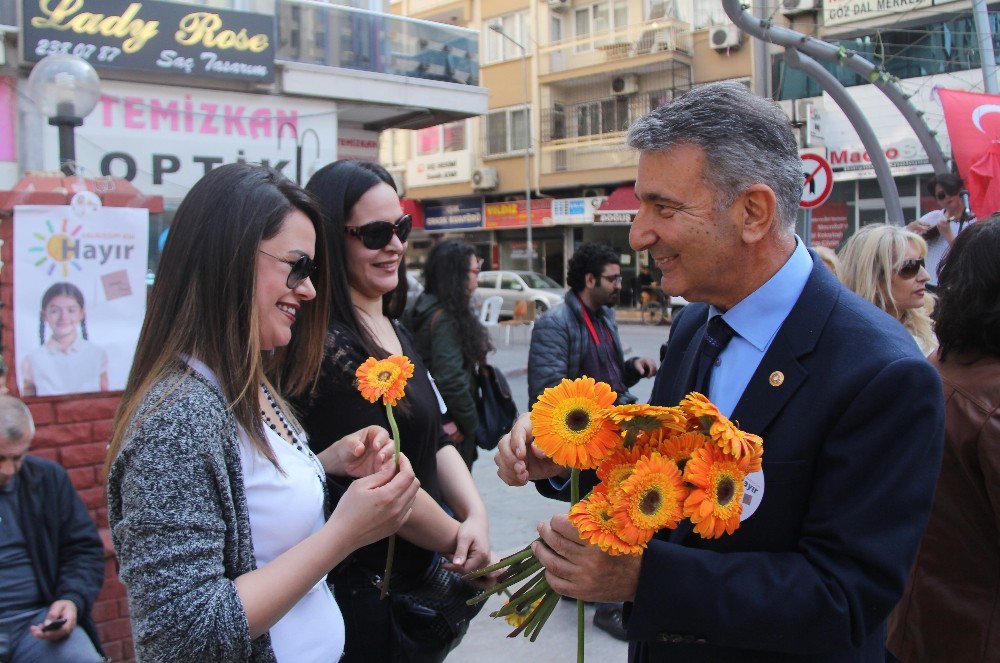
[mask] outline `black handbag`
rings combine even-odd
[[[484,363],[479,365],[477,374],[478,392],[477,405],[479,424],[476,434],[477,445],[484,450],[491,450],[497,447],[501,438],[509,432],[518,416],[518,408],[514,402],[508,382],[501,371],[492,365]]]
[[[422,662],[443,661],[449,652],[458,646],[468,629],[470,622],[481,610],[485,602],[469,606],[466,602],[481,592],[456,572],[442,567],[442,559],[439,555],[420,585],[410,591],[396,592],[390,591],[391,619],[395,637],[403,650],[415,654],[414,659]]]

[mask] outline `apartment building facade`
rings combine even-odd
[[[601,241],[619,250],[627,273],[636,274],[640,258],[628,247],[628,226],[638,204],[632,192],[638,156],[624,147],[625,131],[631,122],[696,84],[729,79],[751,82],[750,49],[716,2],[661,0],[396,0],[389,10],[407,16],[468,26],[479,29],[482,84],[489,90],[489,111],[482,117],[415,132],[391,131],[382,136],[381,159],[399,173],[408,198],[418,201],[423,212],[426,234],[411,241],[411,262],[418,268],[427,249],[439,237],[459,236],[473,243],[493,268],[528,270],[527,226],[529,198],[532,224],[531,268],[565,284],[566,261],[582,241]]]

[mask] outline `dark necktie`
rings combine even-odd
[[[734,330],[726,323],[721,315],[715,315],[710,320],[701,342],[695,364],[694,378],[691,391],[698,391],[707,397],[709,388],[712,368],[720,354],[736,334]]]

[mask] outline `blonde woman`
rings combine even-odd
[[[931,277],[925,267],[927,245],[922,237],[903,228],[884,224],[873,224],[863,228],[846,243],[840,254],[841,271],[840,276],[847,287],[899,320],[911,334],[926,357],[938,347],[930,315],[933,300],[925,288]]]

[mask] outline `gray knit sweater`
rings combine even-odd
[[[221,391],[198,373],[175,373],[152,388],[131,424],[131,430],[111,468],[107,482],[110,526],[120,565],[119,575],[128,591],[133,634],[138,661],[275,661],[268,634],[251,641],[248,622],[233,579],[256,568],[240,459],[238,430]]]

